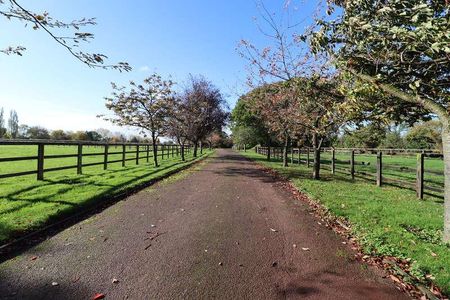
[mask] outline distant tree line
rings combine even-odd
[[[407,125],[388,126],[384,126],[374,123],[347,131],[336,138],[333,144],[339,147],[386,148],[391,149],[397,148],[418,149],[432,149],[442,151],[443,147],[441,134],[442,128],[442,124],[437,120],[429,120],[431,121],[419,122],[409,128]]]
[[[134,135],[125,135],[119,132],[111,132],[110,130],[102,128],[96,130],[78,131],[68,131],[60,129],[50,130],[41,126],[31,126],[23,124],[19,124],[18,114],[15,110],[11,110],[7,121],[4,116],[4,109],[0,107],[0,139],[34,139],[47,140],[70,141],[91,141],[116,143],[125,142],[149,142],[149,140],[140,136]]]

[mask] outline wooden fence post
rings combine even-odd
[[[294,148],[291,148],[291,164],[294,164]]]
[[[172,159],[174,156],[174,145],[172,145],[171,147],[172,155]]]
[[[78,144],[77,163],[77,173],[78,175],[82,174],[82,150],[83,146],[80,142],[80,144]]]
[[[269,145],[267,148],[267,160],[270,161],[271,159],[271,149]]]
[[[126,146],[124,143],[122,146],[122,167],[125,167],[126,153]]]
[[[382,152],[378,152],[377,155],[377,186],[381,187],[382,185]]]
[[[299,146],[298,151],[298,164],[301,164],[301,150]]]
[[[148,164],[149,160],[149,146],[147,143],[146,148],[146,161]]]
[[[307,166],[309,169],[310,165],[310,151],[309,147],[305,148],[307,149]]]
[[[161,145],[161,160],[165,159],[164,158],[164,145]]]
[[[355,152],[353,149],[351,152],[350,165],[350,169],[351,177],[352,181],[355,177],[355,163],[354,158]]]
[[[108,144],[105,144],[104,149],[104,170],[107,170],[108,160]]]
[[[334,175],[335,173],[335,149],[332,149],[331,167],[332,174]]]
[[[139,145],[137,145],[136,148],[136,165],[140,164],[139,163]]]
[[[38,151],[37,170],[37,180],[43,180],[44,178],[44,144],[38,144]]]
[[[418,154],[417,155],[417,168],[416,187],[417,196],[419,199],[423,199],[424,191],[424,154],[422,153]]]

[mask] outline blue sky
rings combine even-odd
[[[0,106],[7,110],[16,109],[21,124],[45,126],[50,129],[83,130],[101,128],[118,129],[95,117],[106,112],[103,97],[110,94],[110,82],[125,83],[129,80],[141,80],[155,71],[165,76],[171,75],[176,82],[183,82],[190,73],[204,75],[222,89],[232,108],[239,92],[245,89],[245,63],[234,50],[240,39],[248,39],[261,46],[267,43],[256,27],[254,17],[259,17],[255,0],[210,1],[204,0],[175,0],[171,1],[151,0],[122,1],[116,0],[43,0],[39,1],[21,0],[22,5],[36,12],[48,11],[55,18],[69,20],[85,17],[96,17],[98,25],[85,30],[95,34],[95,40],[82,46],[87,51],[106,53],[110,58],[110,62],[127,61],[134,67],[133,72],[123,73],[89,68],[79,62],[53,41],[41,30],[35,31],[18,22],[0,18],[0,49],[12,45],[22,45],[28,48],[23,57],[0,55]],[[309,19],[318,4],[316,0],[303,0],[296,3],[296,20]],[[265,5],[271,11],[281,15],[286,0],[265,0]]]

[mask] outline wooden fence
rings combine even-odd
[[[423,199],[425,193],[442,198],[444,190],[444,173],[442,170],[426,168],[427,159],[442,159],[442,154],[437,151],[430,150],[410,149],[378,149],[356,148],[351,149],[347,148],[321,148],[320,169],[329,170],[333,175],[337,173],[348,175],[352,180],[356,177],[372,181],[378,186],[388,184],[404,188],[415,190],[418,198]],[[290,148],[288,158],[291,164],[304,164],[308,167],[313,166],[313,161],[312,148]],[[277,147],[256,147],[255,152],[266,156],[268,160],[280,160],[283,156],[283,148]],[[415,167],[401,165],[394,162],[398,158],[411,157],[416,155],[416,163]],[[384,158],[390,159],[389,163],[385,162]]]
[[[107,170],[109,164],[117,163],[121,163],[122,167],[125,167],[128,161],[133,161],[136,166],[143,160],[149,162],[153,157],[153,151],[152,144],[144,143],[112,143],[92,142],[60,141],[38,140],[0,140],[0,175],[0,179],[37,174],[37,180],[44,180],[44,173],[73,169],[76,169],[77,174],[82,174],[84,167],[98,166],[103,164],[103,169]],[[182,147],[175,145],[169,145],[157,144],[157,157],[164,159],[181,155],[181,150],[185,153],[191,153],[192,145],[186,145]],[[37,148],[36,155],[27,156],[1,157],[2,153],[1,149],[6,146],[34,146]],[[34,169],[25,171],[4,173],[1,170],[2,163],[13,162],[20,162],[22,161],[35,161],[36,164]],[[63,154],[46,154],[46,150],[48,146],[73,146],[77,153]],[[76,158],[76,164],[73,165],[45,168],[45,162],[48,160],[63,159]],[[83,162],[84,157],[103,157],[102,161],[87,163]],[[82,150],[87,147],[93,147],[100,148],[102,151],[91,153],[86,153]],[[113,155],[122,157],[119,159],[111,159]],[[120,151],[110,151],[110,149],[117,149],[119,147]],[[132,157],[128,156],[132,153]]]

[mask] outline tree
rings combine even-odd
[[[377,148],[382,142],[386,137],[386,129],[378,124],[373,124],[373,123],[366,126],[363,126],[354,130],[346,132],[341,138],[341,142],[344,147],[355,148],[359,147],[364,148]]]
[[[442,151],[442,138],[441,134],[442,130],[442,124],[436,120],[430,121],[418,124],[411,128],[406,135],[407,147],[415,149],[434,149]]]
[[[337,67],[347,72],[364,84],[368,84],[374,89],[378,89],[391,96],[391,101],[386,104],[386,109],[399,108],[406,114],[417,107],[437,116],[442,124],[442,134],[445,171],[445,182],[444,203],[445,211],[443,240],[450,243],[450,114],[448,107],[450,100],[449,78],[450,42],[448,16],[449,10],[447,1],[412,0],[408,1],[398,0],[385,1],[369,0],[356,0],[352,1],[337,0],[329,2],[331,11],[337,8],[341,11],[336,18],[318,20],[318,27],[311,36],[310,42],[315,53],[325,52],[332,56]]]
[[[307,45],[294,30],[295,26],[281,22],[277,22],[272,14],[270,14],[261,2],[262,13],[261,15],[268,29],[261,32],[269,39],[270,46],[259,49],[248,41],[241,41],[239,52],[249,63],[249,84],[251,88],[255,86],[264,87],[279,82],[275,92],[270,88],[264,90],[269,91],[270,97],[259,97],[261,106],[260,112],[265,112],[267,124],[272,132],[276,132],[284,144],[283,159],[283,165],[287,166],[288,146],[293,134],[298,134],[301,129],[310,133],[306,135],[312,138],[311,144],[314,150],[314,160],[313,177],[318,180],[320,169],[320,150],[324,139],[327,133],[335,131],[344,120],[343,107],[348,106],[345,102],[347,100],[338,88],[340,78],[335,74],[335,70],[329,67],[327,55],[319,55],[313,56]],[[274,110],[274,115],[270,115],[270,110]]]
[[[87,135],[86,131],[76,131],[71,134],[71,140],[78,141],[88,141],[89,139],[88,135]]]
[[[252,109],[253,113],[261,116],[266,126],[279,142],[283,143],[283,166],[288,167],[288,147],[291,140],[299,132],[300,128],[294,116],[297,109],[297,99],[291,92],[293,91],[287,82],[276,82],[278,83],[268,84],[255,89],[246,95],[248,105]]]
[[[95,131],[86,131],[86,135],[87,135],[89,141],[102,141],[103,139],[102,135],[99,133]]]
[[[50,139],[50,135],[48,130],[46,128],[38,126],[31,126],[33,127],[29,127],[27,130],[26,136],[31,139]]]
[[[168,123],[168,129],[167,133],[171,138],[175,140],[180,147],[181,153],[181,160],[185,162],[184,148],[188,138],[187,134],[188,126],[187,124],[189,116],[187,115],[188,111],[184,109],[184,103],[181,97],[177,96],[174,100],[174,103],[171,115],[169,116]]]
[[[96,130],[95,130],[101,137],[101,141],[107,142],[110,141],[113,136],[113,133],[109,130],[104,128],[100,128]]]
[[[0,110],[0,140],[4,136],[6,132],[5,123],[4,115],[4,111],[3,106]]]
[[[229,115],[226,111],[226,103],[219,89],[204,77],[195,77],[191,76],[189,82],[180,96],[181,98],[182,106],[186,128],[186,136],[194,145],[193,155],[197,158],[198,143],[204,140],[208,135],[216,130],[222,130],[222,128],[227,122]]]
[[[143,134],[150,133],[152,139],[154,164],[158,167],[157,148],[157,139],[166,133],[168,128],[168,120],[172,112],[174,100],[174,95],[172,89],[174,83],[170,80],[164,80],[160,75],[155,74],[145,79],[142,84],[137,84],[131,80],[129,90],[125,87],[120,87],[112,83],[113,92],[111,97],[106,97],[106,108],[113,112],[115,116],[100,116],[116,125],[123,126],[130,126],[139,128]]]
[[[232,137],[234,145],[243,146],[245,150],[246,149],[254,147],[257,143],[257,133],[255,128],[251,127],[238,126],[233,128],[233,133]]]
[[[19,127],[18,134],[18,138],[21,139],[29,139],[28,133],[29,127],[29,126],[25,124],[21,124]]]
[[[121,71],[130,71],[131,68],[127,62],[121,62],[111,65],[104,63],[108,56],[98,53],[89,53],[78,50],[80,42],[89,42],[94,39],[94,34],[87,32],[81,32],[80,28],[96,24],[95,18],[83,18],[79,20],[75,20],[70,22],[66,22],[53,18],[49,13],[45,11],[41,13],[33,12],[24,7],[15,0],[0,0],[0,15],[9,20],[16,20],[21,22],[35,30],[42,29],[49,37],[49,38],[68,51],[73,56],[80,61],[90,67],[108,69],[115,69]],[[13,54],[22,56],[26,48],[22,46],[9,46],[4,49],[0,49],[0,52],[8,55]],[[69,33],[73,30],[73,36]]]
[[[53,130],[50,135],[50,138],[53,140],[69,140],[70,138],[68,134],[63,130]]]
[[[245,127],[252,131],[253,134],[252,139],[254,139],[251,143],[264,145],[271,146],[271,137],[268,129],[264,123],[260,115],[253,113],[250,108],[248,103],[245,100],[245,96],[241,96],[238,100],[236,104],[231,113],[231,127],[234,137],[235,135],[235,131],[243,130]]]
[[[11,110],[10,112],[10,116],[8,122],[8,132],[11,138],[14,139],[16,138],[18,134],[19,124],[18,116],[16,111],[15,110]]]

